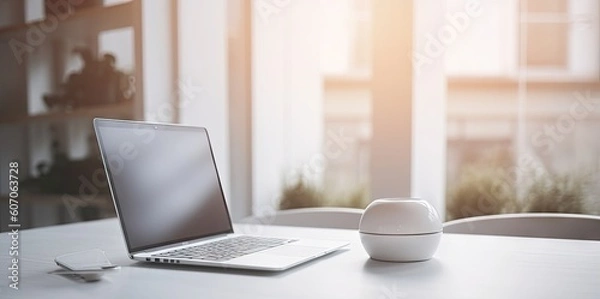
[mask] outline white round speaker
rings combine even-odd
[[[407,262],[424,261],[430,259],[436,251],[442,235],[443,227],[438,214],[434,207],[424,200],[412,198],[387,198],[373,201],[365,210],[360,220],[359,233],[363,246],[372,259],[381,261],[398,262]]]

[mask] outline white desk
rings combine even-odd
[[[287,271],[278,273],[267,273],[246,271],[146,264],[134,262],[128,259],[118,223],[115,219],[21,231],[21,265],[20,290],[14,291],[8,288],[8,236],[3,232],[0,238],[0,298],[252,298],[463,298],[587,298],[600,299],[600,242],[445,234],[435,258],[427,262],[406,264],[383,263],[370,260],[360,244],[356,231],[342,230],[237,225],[237,232],[333,239],[346,239],[352,242],[350,248]],[[122,270],[106,275],[100,282],[84,283],[47,273],[57,268],[52,262],[55,255],[93,248],[105,249],[111,261],[122,265]]]

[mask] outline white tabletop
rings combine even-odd
[[[349,240],[352,244],[349,248],[284,272],[273,273],[168,265],[143,264],[129,260],[117,220],[105,220],[22,231],[20,237],[20,287],[18,291],[8,288],[9,240],[7,233],[1,233],[0,241],[0,298],[262,298],[506,298],[600,298],[600,242],[449,234],[444,235],[434,259],[418,263],[384,263],[370,260],[361,245],[356,231],[344,230],[236,225],[236,232],[291,237],[302,237]],[[123,265],[121,269],[105,276],[101,281],[90,283],[80,282],[47,273],[57,269],[52,261],[55,256],[70,252],[98,248],[106,251],[110,261]]]

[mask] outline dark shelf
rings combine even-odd
[[[123,117],[130,118],[133,113],[133,103],[130,102],[116,104],[99,106],[84,107],[68,111],[55,111],[41,114],[17,116],[13,117],[6,117],[0,118],[0,124],[17,124],[38,122],[51,121],[63,121],[67,119],[100,117],[115,118]]]
[[[55,30],[48,32],[44,32],[49,36],[81,36],[82,34],[89,35],[91,30],[96,32],[127,27],[133,26],[134,18],[133,1],[110,6],[103,6],[83,9],[80,11],[67,15],[64,20],[59,20]],[[14,38],[26,38],[25,35],[30,28],[36,28],[40,29],[40,25],[47,23],[52,24],[47,19],[0,28],[0,40]]]

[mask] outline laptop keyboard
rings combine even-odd
[[[250,254],[278,246],[293,242],[293,239],[285,239],[264,237],[244,236],[239,236],[193,246],[153,255],[151,256],[170,258],[181,258],[198,259],[212,261],[224,261]]]

